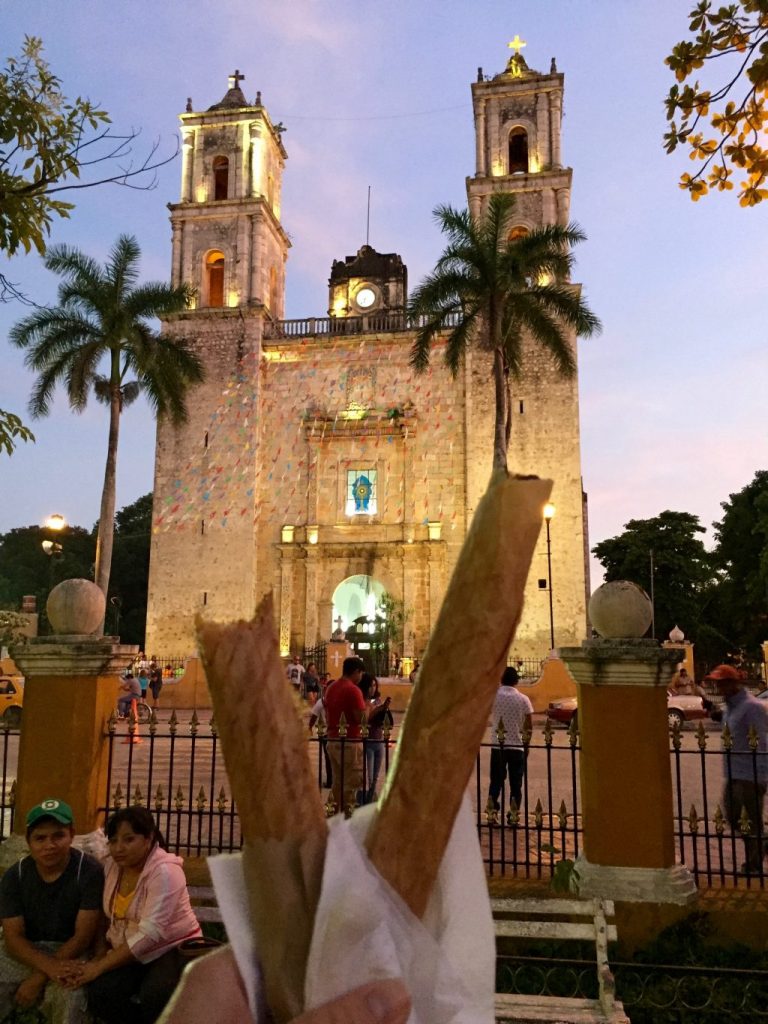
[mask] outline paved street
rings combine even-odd
[[[124,743],[125,726],[120,724],[115,738],[111,784],[113,792],[119,781],[124,799],[126,792],[135,793],[138,785],[142,799],[155,803],[160,786],[164,813],[170,826],[176,814],[168,805],[169,795],[185,809],[189,807],[190,795],[194,807],[205,805],[207,816],[219,820],[220,814],[216,802],[222,788],[229,801],[229,787],[224,770],[220,743],[211,739],[208,713],[201,715],[197,736],[191,737],[187,713],[179,713],[180,724],[175,738],[168,737],[168,712],[161,712],[157,734],[153,743],[147,729],[141,729],[142,744],[134,746]],[[561,728],[554,729],[551,746],[547,748],[543,735],[544,715],[536,715],[529,757],[526,785],[528,813],[532,815],[540,799],[545,816],[556,815],[563,802],[569,816],[580,804],[578,770],[579,750],[572,750],[568,732]],[[674,811],[681,807],[685,816],[694,804],[701,815],[704,809],[702,778],[706,776],[710,817],[720,797],[721,781],[720,734],[715,728],[707,731],[707,753],[700,752],[694,726],[686,726],[683,731],[680,756],[672,755]],[[479,776],[474,772],[469,785],[469,794],[474,808],[484,808],[487,797],[490,751],[485,747],[480,751]],[[194,840],[195,827],[191,817],[177,815],[186,822],[182,832]],[[308,744],[314,771],[318,764],[318,745],[314,742]],[[392,740],[396,740],[402,717],[396,714]],[[627,793],[627,800],[642,799],[642,793]],[[485,743],[490,743],[492,732],[489,728]],[[150,774],[150,750],[153,756]]]
[[[112,742],[111,799],[113,806],[118,785],[122,804],[139,798],[157,813],[162,827],[174,844],[202,852],[239,844],[239,825],[233,810],[219,740],[211,736],[209,712],[200,715],[196,735],[191,734],[189,713],[181,711],[176,736],[169,735],[169,712],[161,711],[155,737],[151,736],[148,728],[140,728],[140,744],[126,743],[127,726],[120,722]],[[579,751],[572,748],[568,731],[560,727],[553,731],[551,747],[544,742],[544,715],[536,715],[523,797],[528,829],[524,838],[530,857],[532,848],[545,843],[556,847],[556,857],[573,853],[573,808],[581,809],[578,773]],[[687,818],[693,805],[700,818],[706,812],[710,823],[721,798],[722,770],[719,730],[711,722],[706,734],[706,750],[702,753],[694,726],[683,728],[680,754],[671,753],[674,812]],[[480,806],[480,824],[485,825],[490,749],[484,745],[479,756],[479,771],[474,772],[467,789],[474,811]],[[0,767],[5,766],[4,790],[7,795],[15,778],[19,734],[8,734],[3,755],[5,736],[0,732]],[[484,829],[482,838],[486,859],[490,858],[489,842],[495,843],[493,858],[499,855],[500,830],[494,829],[494,838]],[[317,742],[308,742],[308,755],[320,782]],[[565,837],[561,832],[557,815],[563,803],[568,816]],[[735,854],[726,836],[724,860],[730,866]],[[403,716],[396,713],[392,741],[396,740]],[[541,801],[540,831],[536,832],[536,807]],[[643,793],[627,793],[627,800],[642,800]],[[706,863],[706,852],[699,840],[700,863]],[[690,838],[686,838],[686,859],[690,862]],[[710,846],[718,845],[713,830]],[[484,743],[492,741],[489,728]]]

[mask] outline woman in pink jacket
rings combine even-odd
[[[131,806],[116,812],[106,824],[110,855],[105,867],[104,908],[108,924],[104,947],[94,959],[83,965],[77,983],[87,985],[90,1012],[107,1024],[154,1024],[172,994],[185,964],[177,948],[186,940],[199,937],[201,930],[190,904],[181,858],[167,852],[151,813],[143,807]]]

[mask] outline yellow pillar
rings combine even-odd
[[[82,633],[36,638],[14,648],[12,657],[25,677],[24,703],[20,741],[17,780],[15,830],[23,834],[26,811],[46,797],[58,797],[69,803],[73,810],[76,830],[81,833],[92,831],[101,824],[97,809],[105,804],[108,757],[108,741],[105,735],[107,719],[116,706],[118,676],[131,662],[138,651],[137,647],[120,645],[118,638]],[[66,581],[58,587],[73,583],[81,584],[89,581]]]
[[[565,648],[558,651],[578,689],[581,744],[580,769],[583,848],[575,868],[576,885],[581,895],[628,901],[687,902],[695,896],[695,885],[689,872],[675,861],[674,811],[666,698],[667,686],[684,654],[679,650],[663,649],[656,640],[610,636],[584,642],[580,648]],[[600,614],[590,602],[590,619],[599,630]],[[621,623],[609,622],[604,631],[621,628]],[[622,630],[632,632],[631,623],[625,623]],[[635,631],[645,632],[641,620]],[[607,583],[606,588],[622,586]]]

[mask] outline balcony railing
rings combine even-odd
[[[264,340],[285,341],[309,337],[341,337],[348,335],[389,333],[415,330],[426,323],[425,317],[413,317],[403,310],[393,310],[385,312],[351,317],[314,317],[264,322]],[[456,326],[461,318],[458,313],[446,318],[444,326],[448,328]]]

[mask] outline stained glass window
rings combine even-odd
[[[347,515],[376,515],[378,510],[377,495],[377,470],[370,468],[359,468],[347,471],[347,488],[345,510]]]

